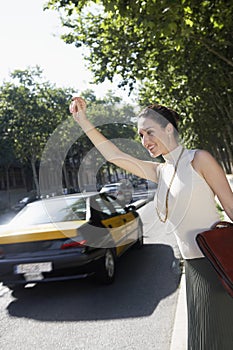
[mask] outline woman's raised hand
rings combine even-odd
[[[70,103],[69,109],[75,120],[78,122],[82,119],[86,118],[86,103],[84,99],[80,97],[73,97],[72,100],[71,105]]]

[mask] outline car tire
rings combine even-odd
[[[138,238],[135,244],[135,245],[137,249],[141,249],[143,247],[144,243],[143,229],[142,224],[139,224],[138,231]]]
[[[102,283],[103,284],[108,285],[113,283],[115,279],[116,269],[116,260],[115,253],[113,249],[106,249],[105,252],[104,257],[101,259],[100,264],[99,271],[98,269],[97,275],[98,281]]]

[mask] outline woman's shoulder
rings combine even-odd
[[[202,149],[197,149],[192,151],[194,151],[194,159],[199,162],[204,162],[215,161],[215,159],[211,154],[209,151]]]
[[[214,158],[211,154],[211,153],[203,149],[187,149],[186,147],[186,154],[193,159],[198,160],[196,161],[201,161],[210,159],[214,159]]]
[[[213,170],[213,168],[219,167],[218,163],[211,153],[209,151],[202,149],[196,149],[193,156],[192,163],[193,168],[203,176],[205,177],[204,175]]]

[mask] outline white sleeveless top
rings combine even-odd
[[[184,259],[191,259],[204,257],[195,240],[197,233],[208,229],[216,222],[221,220],[217,211],[214,193],[207,183],[204,178],[195,171],[191,163],[194,157],[196,150],[189,150],[185,149],[179,162],[176,174],[172,183],[168,199],[168,218],[164,226],[166,233],[174,232],[175,234],[180,251]],[[159,178],[158,188],[155,195],[154,202],[158,209],[161,217],[165,217],[165,201],[167,190],[174,172],[174,166],[182,150],[182,146],[178,146],[175,150],[164,156],[165,162],[157,167],[157,171]]]

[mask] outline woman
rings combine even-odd
[[[153,158],[163,155],[165,162],[145,161],[137,159],[117,148],[111,141],[106,139],[90,122],[86,116],[86,102],[81,98],[75,97],[70,106],[70,110],[74,118],[92,142],[108,161],[142,178],[158,183],[158,188],[154,199],[155,209],[154,214],[164,225],[164,229],[175,233],[180,251],[185,261],[188,316],[188,350],[233,350],[233,300],[224,290],[211,266],[201,252],[195,240],[197,233],[208,229],[215,223],[220,220],[216,207],[215,194],[229,217],[233,221],[233,194],[223,170],[213,157],[205,150],[187,150],[179,143],[177,122],[179,116],[172,110],[160,105],[151,105],[144,109],[138,116],[138,131],[142,144]]]

